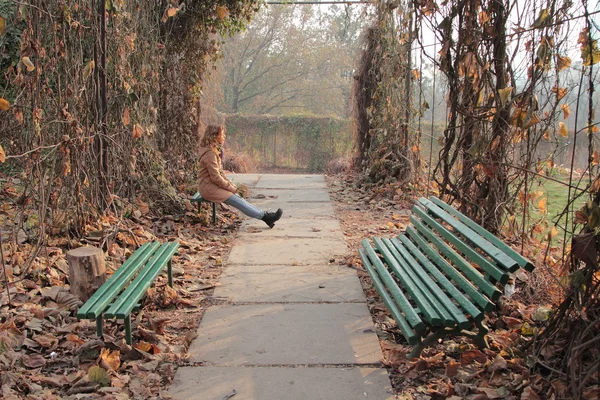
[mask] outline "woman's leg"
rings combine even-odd
[[[249,203],[245,200],[239,196],[234,194],[224,201],[224,204],[232,206],[236,208],[249,217],[257,219],[262,220],[265,214],[266,213],[255,206]]]

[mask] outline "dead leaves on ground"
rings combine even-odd
[[[96,339],[94,321],[78,321],[75,314],[82,302],[68,291],[68,267],[65,257],[67,251],[84,243],[58,236],[51,237],[33,259],[39,222],[22,211],[27,202],[17,203],[21,191],[19,179],[2,179],[0,187],[0,234],[2,238],[4,270],[0,268],[0,374],[2,378],[0,396],[4,399],[43,399],[85,394],[87,398],[130,398],[133,392],[142,398],[162,398],[161,392],[174,374],[174,364],[184,353],[191,340],[203,309],[199,306],[217,284],[223,256],[231,245],[227,237],[234,233],[236,220],[225,212],[220,213],[234,222],[225,228],[199,224],[196,216],[177,219],[168,216],[150,220],[150,207],[141,200],[131,205],[131,219],[104,216],[88,224],[84,237],[88,244],[105,248],[107,271],[112,272],[131,255],[138,245],[151,240],[177,240],[182,243],[173,263],[175,289],[169,288],[165,275],[159,276],[144,300],[142,311],[133,315],[134,347],[124,343],[124,325],[122,321],[106,321],[103,338]],[[3,271],[10,283],[9,291],[5,289]]]

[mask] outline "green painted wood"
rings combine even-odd
[[[455,246],[458,250],[462,252],[466,258],[478,265],[484,272],[497,281],[503,284],[507,282],[509,278],[508,273],[504,271],[489,261],[476,251],[468,244],[462,240],[452,232],[445,228],[442,224],[437,221],[418,206],[413,206],[413,216],[410,217],[416,220],[415,216],[418,216],[426,224],[435,231],[448,242]]]
[[[158,242],[147,242],[132,254],[115,272],[88,300],[77,312],[78,319],[95,319],[101,315],[115,298],[133,278],[160,245]]]
[[[469,227],[436,205],[431,201],[425,198],[422,198],[418,200],[429,212],[435,215],[451,226],[464,237],[488,255],[500,266],[507,271],[515,271],[519,266],[517,262]]]
[[[414,279],[411,275],[411,271],[404,260],[400,262],[395,258],[379,238],[373,238],[376,248],[382,255],[390,269],[401,283],[404,290],[409,293],[412,299],[416,304],[428,323],[434,326],[441,326],[446,318],[438,313],[437,308],[433,305],[436,301],[434,296],[426,290],[423,284],[419,281]]]
[[[488,312],[494,309],[494,304],[485,296],[467,279],[456,269],[442,257],[434,248],[435,244],[431,244],[422,237],[413,226],[408,226],[405,233],[410,240],[417,245],[419,249],[429,257],[438,268],[452,280],[451,284],[456,285],[474,301],[481,310]],[[476,319],[478,318],[472,311],[465,309]],[[490,290],[496,290],[486,281],[483,282],[490,286]],[[483,317],[483,313],[480,313],[481,317]]]
[[[458,325],[466,328],[471,325],[466,317],[432,278],[428,274],[423,267],[396,238],[390,239],[385,238],[383,241],[393,255],[398,259],[401,257],[405,260],[408,266],[412,271],[412,275],[414,279],[420,281],[424,286],[425,290],[433,296],[432,305],[436,308],[436,312],[443,317],[443,325],[448,327]]]
[[[388,291],[378,275],[364,250],[359,248],[359,254],[363,264],[370,276],[374,286],[394,319],[397,323],[403,335],[407,340],[409,344],[413,345],[420,342],[420,336],[416,334],[407,321],[398,306],[388,292]]]
[[[126,318],[141,299],[156,278],[164,268],[180,246],[178,242],[172,242],[170,243],[164,243],[153,255],[146,265],[107,311],[104,317],[109,318],[116,317],[122,319]]]
[[[519,266],[531,272],[534,268],[533,263],[524,257],[500,239],[460,212],[438,198],[431,196],[429,199],[447,212],[457,218],[472,229],[501,250],[518,263]]]
[[[363,239],[361,243],[373,266],[374,265],[378,274],[395,301],[403,311],[406,319],[409,323],[417,332],[422,333],[426,330],[426,326],[396,283],[394,279],[380,260],[379,257],[367,239]]]
[[[411,252],[420,263],[431,275],[442,288],[461,306],[463,311],[457,310],[462,313],[466,313],[471,316],[474,320],[479,319],[480,321],[484,317],[483,312],[479,309],[461,292],[457,288],[426,256],[413,242],[414,237],[409,237],[404,234],[399,236],[397,241],[391,241],[395,246],[398,241]],[[458,324],[461,328],[465,329],[470,326],[470,322],[467,321],[467,326]],[[416,232],[413,228],[412,230],[416,235]],[[453,271],[457,274],[459,272]]]
[[[459,254],[441,239],[441,238],[434,234],[432,230],[428,228],[412,215],[410,220],[414,227],[425,237],[439,249],[471,282],[493,301],[497,300],[502,293],[494,286],[490,282],[486,280],[484,276]]]

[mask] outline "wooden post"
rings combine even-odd
[[[104,259],[104,255],[101,249],[90,246],[85,246],[69,251],[66,256],[69,267],[70,292],[78,297],[84,302],[88,300],[91,296],[106,280],[106,273]]]

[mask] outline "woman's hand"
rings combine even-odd
[[[248,193],[248,186],[244,184],[238,184],[237,187],[237,194],[242,197],[246,197]]]

